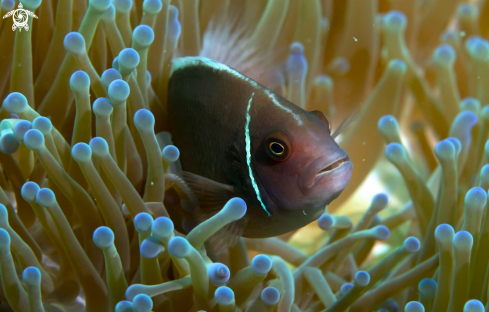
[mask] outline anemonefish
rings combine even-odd
[[[353,166],[346,151],[338,146],[331,134],[331,125],[327,117],[319,111],[307,112],[271,90],[225,65],[204,57],[185,57],[174,60],[168,90],[168,113],[173,143],[180,149],[181,178],[189,188],[193,204],[186,203],[183,228],[217,213],[230,198],[241,197],[247,203],[247,212],[243,218],[227,226],[222,234],[255,238],[276,236],[302,227],[319,218],[329,203],[339,196],[349,182]]]

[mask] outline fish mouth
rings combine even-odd
[[[338,168],[344,164],[351,163],[348,155],[346,155],[346,156],[340,159],[335,161],[329,165],[322,169],[316,174],[314,183],[315,182],[316,182],[324,175]]]
[[[300,188],[304,194],[310,193],[313,188],[318,185],[327,183],[331,185],[327,188],[336,188],[332,185],[343,184],[342,181],[348,182],[351,176],[351,171],[353,166],[347,153],[343,148],[336,148],[335,150],[329,151],[322,156],[315,160],[306,167],[301,174],[300,179]]]

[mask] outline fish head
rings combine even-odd
[[[331,134],[331,125],[326,115],[319,111],[307,112],[297,107],[295,114],[300,118],[290,118],[289,114],[284,114],[283,118],[274,118],[267,123],[263,121],[262,125],[267,124],[267,129],[263,131],[261,141],[255,150],[256,165],[255,169],[265,197],[268,201],[271,210],[277,212],[293,211],[314,212],[314,216],[309,216],[314,220],[324,212],[324,208],[332,201],[338,197],[348,184],[351,177],[353,165],[346,151],[338,146]]]

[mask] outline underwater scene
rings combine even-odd
[[[0,312],[322,312],[463,312],[489,312],[489,0],[0,0]]]

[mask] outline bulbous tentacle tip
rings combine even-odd
[[[339,56],[340,57],[335,57],[330,63],[328,66],[328,72],[338,76],[341,76],[345,75],[350,71],[351,67],[350,61],[347,58]]]
[[[455,30],[447,30],[442,33],[440,38],[442,42],[459,42],[460,40],[460,32]]]
[[[122,301],[118,303],[117,304],[115,308],[115,312],[134,312],[133,306],[131,302],[129,301]]]
[[[35,267],[31,266],[32,267],[27,267],[23,272],[22,276],[22,280],[28,285],[32,287],[39,287],[41,282],[41,273],[39,269]]]
[[[119,65],[118,56],[117,56],[113,59],[112,66],[112,67],[118,71],[119,71]]]
[[[71,75],[70,82],[70,86],[74,92],[78,92],[80,93],[85,92],[89,92],[90,84],[90,79],[87,73],[83,71],[79,70],[75,72]]]
[[[260,297],[263,303],[264,302],[267,306],[272,306],[278,303],[280,299],[280,294],[278,290],[274,287],[265,287],[261,293]]]
[[[324,230],[328,230],[331,229],[334,223],[334,218],[330,214],[326,214],[326,213],[322,215],[321,216],[317,221],[319,227]]]
[[[102,73],[101,80],[104,85],[108,87],[112,81],[119,79],[122,79],[122,77],[118,70],[117,70],[114,68],[109,68]]]
[[[114,245],[114,234],[112,230],[108,227],[104,226],[101,226],[94,231],[93,236],[93,240],[96,246],[102,249],[106,249]]]
[[[379,119],[378,126],[379,131],[382,133],[390,133],[394,132],[395,133],[399,133],[399,125],[397,120],[394,116],[390,115],[385,115]]]
[[[138,52],[135,50],[131,48],[125,48],[119,53],[118,57],[118,61],[120,66],[124,66],[126,68],[133,69],[137,67],[140,61],[140,57]]]
[[[444,140],[439,142],[438,142],[434,149],[435,155],[439,160],[442,160],[455,159],[456,153],[456,148],[452,142],[448,140]]]
[[[114,108],[112,104],[109,99],[101,97],[102,98],[98,98],[94,101],[92,109],[95,115],[99,117],[105,117],[105,118],[109,117],[112,113]]]
[[[21,189],[21,194],[24,199],[28,202],[35,202],[36,200],[36,196],[40,189],[39,185],[36,183],[31,181],[27,181],[29,182],[24,183]]]
[[[314,83],[317,85],[322,86],[327,88],[331,88],[332,87],[334,83],[333,79],[330,76],[322,74],[316,77]]]
[[[0,138],[0,151],[5,154],[14,154],[19,149],[20,145],[19,141],[18,141],[13,133],[8,133],[6,134],[2,134]]]
[[[246,214],[247,208],[246,202],[242,199],[237,197],[230,199],[225,205],[222,210],[222,212],[228,214],[231,219],[234,220],[238,220],[240,219]]]
[[[304,47],[302,43],[298,42],[293,42],[290,47],[290,53],[293,54],[302,54],[304,51]]]
[[[388,70],[398,75],[403,75],[406,73],[407,69],[406,63],[403,61],[399,59],[394,59],[390,61],[389,62],[387,67],[387,71]]]
[[[408,303],[407,303],[405,307],[405,312],[424,312],[425,310],[424,306],[419,302],[417,301],[412,301]]]
[[[344,295],[354,287],[354,284],[350,283],[347,283],[343,284],[340,288],[340,294],[343,295]]]
[[[14,125],[13,129],[13,133],[16,139],[20,141],[23,141],[25,133],[29,130],[32,129],[32,123],[26,120],[21,120]]]
[[[364,287],[368,285],[370,281],[370,276],[368,272],[364,271],[360,271],[356,273],[354,279],[356,284],[362,287]]]
[[[264,274],[268,274],[272,267],[272,262],[271,260],[268,256],[261,254],[256,256],[252,259],[251,266],[252,270],[257,274],[263,275]]]
[[[91,160],[92,152],[92,151],[89,145],[85,143],[77,143],[72,149],[71,153],[73,158],[78,162],[87,162]]]
[[[468,52],[470,52],[470,50],[473,44],[477,41],[483,39],[480,36],[475,35],[468,37],[465,41],[465,47]]]
[[[56,204],[56,199],[55,195],[53,191],[47,188],[42,188],[37,192],[36,197],[36,201],[42,206],[47,207],[51,207]]]
[[[470,3],[462,3],[458,5],[457,10],[457,15],[461,18],[475,18],[478,14],[478,7]]]
[[[154,40],[154,32],[152,28],[147,25],[138,25],[133,31],[133,42],[137,43],[141,48],[147,48],[151,45]]]
[[[487,193],[483,188],[479,187],[474,187],[467,192],[465,198],[465,205],[475,205],[479,207],[483,210],[487,202]]]
[[[40,131],[36,129],[31,129],[26,132],[23,140],[26,146],[30,149],[35,151],[44,147],[44,136],[41,131]]]
[[[89,0],[89,6],[94,8],[95,9],[100,12],[105,12],[111,5],[111,0]]]
[[[51,122],[48,118],[44,117],[41,116],[34,119],[32,123],[32,128],[40,131],[43,135],[47,135],[51,133],[53,127]]]
[[[15,1],[13,0],[4,0],[0,1],[0,7],[1,11],[6,12],[10,11],[14,8],[15,4]]]
[[[224,286],[220,286],[222,287],[217,288],[214,295],[215,299],[218,304],[226,306],[232,304],[234,300],[234,293],[232,289],[228,287]]]
[[[3,104],[8,111],[15,114],[19,114],[24,112],[28,107],[28,102],[26,97],[22,94],[18,92],[11,92],[6,98],[3,103]]]
[[[392,162],[394,163],[398,163],[406,159],[407,159],[407,155],[405,149],[401,144],[397,143],[391,143],[386,147],[385,151],[385,154],[387,158],[388,159]]]
[[[485,310],[485,308],[481,301],[477,300],[470,300],[465,303],[463,312],[484,312]]]
[[[144,0],[143,4],[143,8],[144,12],[147,12],[151,14],[157,14],[161,11],[162,7],[162,1],[160,0]]]
[[[371,209],[372,213],[377,213],[387,207],[389,201],[389,197],[384,193],[378,193],[380,194],[376,194],[372,199],[371,204]]]
[[[429,300],[434,298],[436,294],[437,285],[436,281],[430,278],[426,278],[422,280],[421,280],[419,284],[418,285],[418,290],[421,295],[422,293],[424,297]]]
[[[135,296],[132,302],[133,307],[135,312],[151,312],[153,308],[153,302],[151,298],[148,295],[144,294],[140,294],[136,296]]]
[[[175,237],[170,240],[170,241],[168,245],[168,250],[170,254],[171,255],[177,258],[181,258],[185,257],[190,253],[191,249],[192,248],[190,244],[185,238],[181,237]]]
[[[10,253],[10,245],[11,241],[9,233],[4,229],[2,228],[0,228],[0,251],[3,253]]]
[[[435,237],[438,241],[446,243],[451,242],[455,234],[454,228],[451,225],[447,224],[439,224],[435,231]]]
[[[390,236],[390,232],[389,228],[383,225],[380,225],[376,226],[372,229],[375,237],[379,240],[385,240]]]
[[[452,46],[448,45],[449,44],[445,44],[440,46],[435,50],[435,51],[433,55],[433,60],[441,65],[450,66],[455,62],[456,58],[456,53]]]
[[[137,214],[134,219],[134,225],[137,232],[142,233],[148,232],[150,231],[153,224],[153,218],[150,214],[143,212],[138,214]]]
[[[112,0],[112,4],[113,4],[117,12],[122,13],[127,13],[131,10],[132,6],[133,5],[132,0]]]
[[[400,11],[396,11],[394,10],[389,12],[383,17],[383,21],[384,29],[390,31],[396,31],[394,32],[402,31],[404,30],[407,24],[407,19],[405,15],[405,14]]]
[[[100,137],[96,137],[92,139],[91,139],[89,143],[90,148],[92,149],[92,153],[96,156],[100,156],[99,157],[107,155],[109,152],[108,145],[105,139],[104,139]]]
[[[418,251],[420,247],[420,242],[418,238],[414,237],[409,237],[404,241],[403,245],[404,249],[411,253],[414,253]]]
[[[160,237],[168,237],[172,234],[173,234],[174,229],[174,225],[170,218],[164,217],[160,217],[155,220],[154,221],[152,225],[152,233],[157,236]]]
[[[489,181],[489,165],[484,165],[481,170],[480,175],[480,184],[484,189],[488,189]]]
[[[134,123],[139,130],[148,131],[150,131],[154,129],[155,119],[153,113],[150,111],[146,109],[140,109],[135,113],[134,118]]]
[[[462,111],[457,115],[452,123],[450,131],[450,135],[456,137],[467,136],[469,131],[478,123],[478,118],[477,114],[472,111]]]
[[[472,36],[466,40],[466,48],[468,52],[469,52],[471,56],[479,60],[486,60],[489,55],[489,42],[480,37]]]
[[[473,242],[473,236],[467,231],[463,231],[463,230],[456,233],[455,234],[452,241],[454,249],[458,249],[469,250],[472,248]]]
[[[130,88],[128,84],[128,83],[121,79],[118,79],[111,82],[108,88],[108,93],[109,97],[114,105],[118,104],[119,103],[125,102],[129,96],[130,92]]]
[[[477,114],[480,111],[481,105],[480,101],[478,99],[470,97],[463,99],[461,103],[460,104],[460,110],[463,111],[469,111],[473,112]]]
[[[179,159],[180,153],[179,149],[175,146],[173,145],[169,145],[165,147],[164,147],[162,151],[162,155],[165,161],[169,162],[171,163],[176,161]]]
[[[304,75],[307,70],[307,61],[303,53],[304,51],[304,46],[299,42],[293,42],[290,47],[290,55],[286,65],[287,70],[289,74],[298,75]]]
[[[85,40],[83,36],[80,33],[76,32],[70,32],[65,36],[64,41],[64,46],[67,52],[77,55],[81,54],[86,53]]]
[[[140,253],[144,258],[148,259],[152,259],[156,257],[164,251],[165,249],[162,243],[154,236],[150,236],[143,240],[140,247]]]
[[[459,139],[458,139],[454,137],[450,137],[446,139],[446,140],[450,142],[454,145],[455,149],[456,155],[460,155],[458,154],[460,153],[462,148],[462,144]]]
[[[213,285],[218,286],[225,284],[228,281],[230,277],[230,272],[229,268],[225,265],[221,263],[215,263],[210,264],[207,269],[210,281]]]

